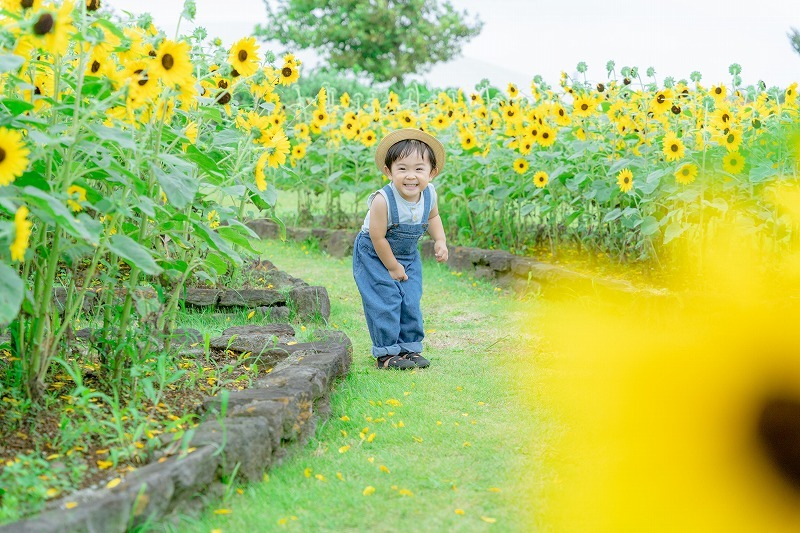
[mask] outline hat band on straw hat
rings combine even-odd
[[[375,155],[375,162],[378,168],[382,171],[385,165],[385,161],[388,150],[396,143],[405,140],[415,140],[423,142],[428,145],[432,149],[436,159],[436,167],[439,173],[442,171],[445,161],[445,151],[441,142],[433,136],[421,130],[412,128],[405,128],[392,131],[383,138],[378,145]]]

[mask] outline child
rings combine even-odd
[[[437,262],[447,261],[448,253],[442,220],[439,215],[437,196],[431,181],[443,169],[445,158],[444,148],[436,138],[418,129],[401,129],[389,133],[380,143],[376,151],[375,162],[390,181],[384,188],[370,195],[368,202],[369,209],[362,227],[354,243],[353,272],[361,297],[372,344],[372,352],[378,369],[389,368],[404,369],[429,366],[429,361],[421,355],[424,332],[421,310],[422,282],[421,260],[417,245],[419,238],[427,231],[434,240],[434,251]]]

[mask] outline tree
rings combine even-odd
[[[483,23],[478,19],[467,21],[468,13],[456,11],[449,1],[429,0],[278,0],[275,9],[265,0],[269,19],[266,26],[259,25],[255,32],[257,36],[306,49],[315,48],[331,67],[367,75],[377,82],[393,81],[400,83],[407,74],[426,72],[432,65],[449,60],[459,54],[463,44],[480,32]]]
[[[791,33],[787,34],[790,40],[792,46],[796,52],[800,54],[800,32],[795,28],[791,28]]]

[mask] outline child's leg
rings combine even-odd
[[[364,312],[372,344],[372,356],[377,357],[399,354],[401,350],[398,344],[402,298],[400,288],[400,282],[393,280],[375,252],[368,235],[360,234],[357,238],[354,246],[353,269],[356,284],[361,295]]]
[[[418,257],[406,267],[408,279],[401,284],[402,300],[400,310],[399,337],[399,344],[402,352],[420,353],[423,349],[422,343],[424,336],[424,329],[421,308],[422,286],[422,271],[420,258]]]

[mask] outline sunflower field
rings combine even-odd
[[[753,232],[762,232],[775,247],[791,235],[791,225],[763,201],[774,184],[797,176],[795,127],[798,119],[797,83],[788,87],[742,86],[739,65],[730,65],[731,85],[702,86],[700,73],[693,73],[690,80],[666,79],[659,85],[651,69],[643,77],[637,68],[623,67],[618,74],[614,62],[607,63],[608,82],[595,84],[563,75],[559,88],[550,87],[536,75],[527,94],[511,83],[504,92],[485,82],[469,93],[459,90],[429,91],[416,86],[401,94],[389,91],[366,101],[352,101],[347,92],[336,97],[321,91],[318,99],[295,111],[295,139],[291,160],[294,173],[274,172],[274,180],[280,189],[295,190],[303,199],[298,208],[309,207],[315,198],[325,198],[325,212],[338,215],[343,193],[351,193],[360,200],[381,183],[368,149],[387,132],[398,127],[418,127],[438,135],[448,151],[447,170],[437,179],[443,199],[443,217],[449,238],[460,244],[505,249],[524,254],[570,248],[623,261],[657,261],[670,250],[664,246],[686,232],[701,234],[744,214]],[[356,218],[363,210],[362,202],[348,203]],[[587,66],[579,63],[577,71],[585,74]]]
[[[213,282],[235,269],[251,249],[248,239],[255,236],[242,222],[245,213],[269,212],[277,197],[265,182],[265,168],[284,164],[291,147],[281,125],[287,120],[278,92],[299,78],[299,66],[291,55],[275,66],[273,55],[261,54],[254,38],[244,38],[228,49],[208,40],[202,30],[172,41],[146,17],[121,21],[103,12],[96,0],[81,3],[3,0],[0,24],[0,324],[9,325],[11,348],[2,353],[18,366],[13,380],[33,401],[41,396],[51,362],[64,354],[88,292],[94,293],[107,351],[100,373],[118,383],[133,361],[149,353],[134,341],[144,331],[170,331],[186,281]],[[62,289],[64,297],[55,305],[53,289]],[[142,284],[155,292],[142,293]]]

